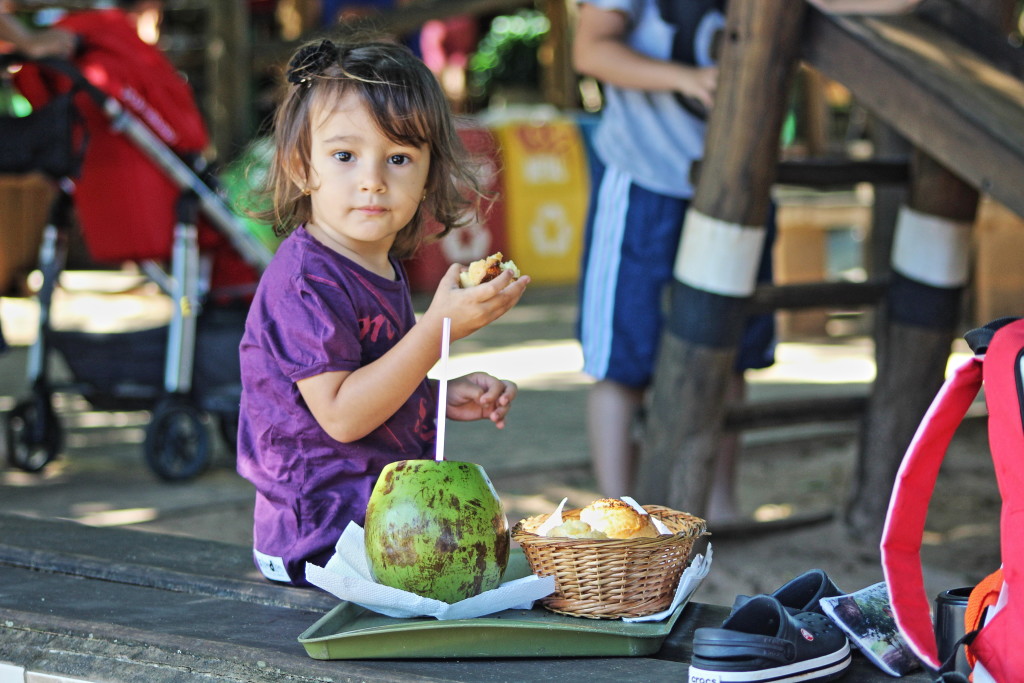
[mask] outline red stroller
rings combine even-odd
[[[145,459],[158,476],[168,480],[193,478],[209,464],[210,450],[203,414],[217,414],[225,440],[233,444],[240,389],[237,348],[244,324],[244,303],[272,253],[229,208],[200,156],[209,138],[190,89],[158,49],[141,41],[119,9],[72,13],[58,24],[79,36],[80,48],[72,64],[52,59],[30,62],[7,56],[5,60],[20,67],[14,78],[18,88],[33,105],[36,120],[8,120],[0,131],[0,172],[43,171],[56,181],[59,191],[43,234],[39,265],[44,281],[38,293],[41,324],[27,363],[31,397],[18,403],[0,424],[9,462],[26,471],[40,471],[62,449],[62,427],[52,406],[47,357],[52,350],[61,352],[85,397],[99,410],[142,406],[154,410],[145,438]],[[65,263],[67,238],[75,215],[92,259],[103,264],[133,261],[172,298],[174,312],[167,328],[104,336],[52,330],[49,315],[54,290]],[[243,306],[214,307],[221,300],[243,302]]]

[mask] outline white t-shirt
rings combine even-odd
[[[705,122],[689,112],[672,92],[650,92],[603,84],[605,103],[594,138],[595,151],[606,166],[614,166],[631,176],[638,185],[660,194],[689,199],[694,192],[689,177],[692,162],[702,157],[704,148]],[[630,20],[631,29],[627,37],[627,44],[640,53],[664,60],[672,59],[672,48],[677,29],[663,18],[657,0],[587,0],[600,9],[623,11]],[[721,11],[694,0],[671,0],[682,10],[690,2],[702,16],[696,18],[691,57],[697,66],[712,66],[711,46],[714,33],[724,26],[725,20]]]

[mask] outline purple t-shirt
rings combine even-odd
[[[247,319],[240,350],[242,389],[237,458],[238,472],[255,485],[254,555],[257,565],[269,579],[304,584],[304,562],[325,563],[349,520],[363,524],[366,505],[376,479],[386,464],[398,460],[432,457],[436,433],[437,398],[425,379],[403,406],[382,425],[359,441],[346,444],[336,441],[321,428],[305,404],[295,382],[330,371],[353,371],[375,360],[394,346],[415,322],[407,276],[399,262],[393,260],[399,280],[387,280],[317,242],[303,227],[298,227],[282,244],[262,276]]]

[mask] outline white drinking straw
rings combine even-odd
[[[437,419],[436,450],[435,461],[443,461],[445,429],[446,403],[448,376],[448,367],[451,319],[445,316],[443,323],[440,368],[439,394]]]

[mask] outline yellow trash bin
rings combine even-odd
[[[512,121],[496,124],[493,129],[501,149],[505,197],[506,227],[509,243],[509,256],[537,284],[570,284],[578,281],[589,188],[589,175],[585,144],[577,124],[567,118],[540,122]]]

